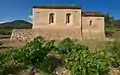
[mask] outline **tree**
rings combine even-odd
[[[112,35],[114,32],[114,17],[111,17],[109,12],[108,11],[105,15],[105,35],[108,37],[112,36]]]

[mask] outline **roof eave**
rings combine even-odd
[[[48,9],[81,9],[81,7],[77,6],[33,6],[33,8],[37,8]]]
[[[103,15],[81,15],[84,17],[106,17]]]

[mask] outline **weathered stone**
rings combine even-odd
[[[71,75],[69,70],[65,68],[61,67],[60,67],[56,69],[55,72],[56,75]]]

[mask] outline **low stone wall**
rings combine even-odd
[[[31,29],[13,29],[12,34],[10,40],[15,41],[25,41],[32,40],[33,39],[33,35],[34,31]]]
[[[41,27],[37,29],[14,29],[11,36],[10,40],[24,41],[28,41],[33,39],[34,38],[38,36],[42,36],[46,39],[44,40],[51,40],[55,39],[56,40],[60,40],[68,37],[74,40],[82,40],[81,32],[80,27],[76,26],[78,27]]]
[[[105,37],[103,33],[104,32],[100,32],[94,31],[92,29],[92,32],[88,32],[90,31],[84,29],[82,33],[81,31],[81,27],[79,26],[64,26],[66,27],[62,26],[61,27],[55,26],[51,27],[45,26],[47,27],[43,26],[45,27],[40,27],[36,29],[14,29],[11,36],[10,40],[21,41],[28,41],[32,40],[36,37],[39,36],[43,36],[45,40],[54,40],[52,39],[57,40],[59,40],[64,39],[68,37],[74,40],[92,40],[90,39],[95,40],[93,39],[101,40],[105,39]]]

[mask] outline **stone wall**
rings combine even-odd
[[[95,29],[92,28],[94,27],[89,27],[84,25],[84,26],[81,31],[81,27],[79,26],[42,26],[36,29],[14,29],[11,36],[10,40],[25,41],[29,41],[33,39],[38,36],[42,36],[46,39],[44,40],[54,40],[52,39],[56,40],[60,40],[68,37],[74,40],[83,40],[96,39],[103,40],[105,38],[104,34],[105,33],[101,31],[100,32],[101,28],[100,29],[98,25],[98,27],[95,31]]]
[[[68,37],[74,40],[82,40],[81,29],[81,27],[79,26],[73,26],[75,27],[71,26],[67,27],[61,26],[63,27],[41,27],[37,29],[14,29],[11,36],[10,40],[24,41],[28,41],[33,39],[34,38],[38,36],[42,36],[46,39],[44,40],[51,40],[55,39],[56,40],[60,40]]]
[[[33,33],[35,32],[31,29],[13,29],[12,34],[10,40],[15,41],[26,41],[34,39],[33,38],[32,32]]]
[[[104,24],[105,22],[104,21],[104,17],[92,17],[88,16],[90,17],[82,17],[82,31],[84,39],[101,39],[105,38]],[[91,24],[90,26],[90,21],[92,21]]]
[[[81,26],[81,9],[47,9],[37,8],[33,8],[33,29],[36,29],[40,27],[41,26],[52,26],[50,27],[56,26],[60,26],[58,25],[62,26],[66,26],[68,25],[75,26]],[[54,13],[54,23],[50,24],[49,23],[49,15],[50,13]],[[71,13],[71,17],[70,22],[69,24],[66,24],[66,15],[67,13]]]

